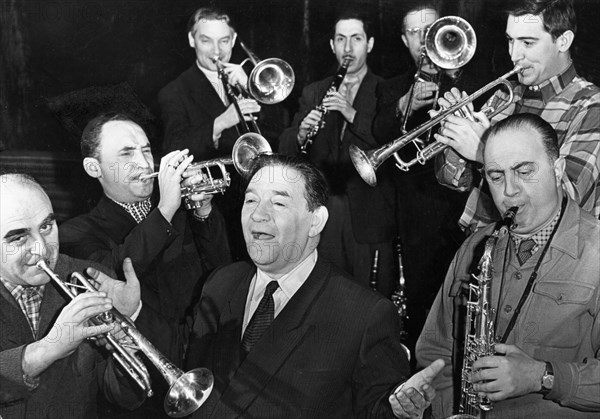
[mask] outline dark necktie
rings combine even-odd
[[[517,254],[517,258],[521,266],[531,257],[533,248],[535,247],[536,243],[533,239],[526,239],[521,242]]]
[[[249,352],[260,339],[265,331],[271,324],[274,318],[274,301],[272,296],[279,286],[278,281],[271,281],[266,288],[263,296],[244,333],[242,341],[242,348],[245,352]]]

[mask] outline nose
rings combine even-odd
[[[520,191],[521,188],[519,176],[517,174],[513,174],[513,175],[507,177],[504,187],[504,195],[508,197],[513,197],[518,195]]]
[[[256,222],[268,221],[270,218],[270,212],[267,203],[259,202],[254,209],[251,214],[251,219]]]
[[[523,52],[522,48],[520,48],[516,42],[511,42],[513,43],[509,43],[509,54],[513,63],[514,64],[518,64],[519,62],[523,57]]]
[[[418,32],[419,36],[420,46],[425,45],[425,40],[426,30],[422,30]]]
[[[148,156],[140,150],[140,151],[136,152],[136,156],[135,161],[136,165],[140,168],[145,168],[152,167],[153,163],[152,158],[151,156]]]
[[[52,244],[47,242],[46,238],[42,235],[38,233],[38,234],[33,237],[29,251],[33,256],[38,256],[34,259],[37,261],[41,259],[46,259],[50,253],[50,247]]]
[[[347,38],[344,44],[344,52],[346,53],[351,52],[352,49],[351,40],[350,38]]]

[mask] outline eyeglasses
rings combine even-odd
[[[424,28],[419,27],[407,28],[405,31],[406,34],[412,36],[421,36],[421,34],[425,34],[429,28],[431,26],[428,26]]]

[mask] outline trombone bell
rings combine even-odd
[[[425,39],[425,47],[427,55],[432,62],[439,67],[446,69],[456,69],[461,67],[468,63],[474,55],[476,48],[477,42],[475,33],[472,27],[465,19],[455,16],[447,16],[436,20],[428,30]]]
[[[295,75],[293,70],[287,62],[277,58],[270,58],[262,61],[255,65],[248,79],[248,90],[250,95],[256,100],[261,103],[268,104],[275,104],[280,102],[287,98],[293,89],[295,82]]]
[[[366,151],[362,150],[355,145],[350,145],[349,152],[352,162],[360,176],[366,183],[374,188],[377,184],[376,170],[382,162],[376,162],[373,157],[376,150]]]

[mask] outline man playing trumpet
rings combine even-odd
[[[49,198],[39,184],[29,176],[20,174],[5,174],[0,176],[0,234],[2,242],[0,268],[0,330],[0,416],[8,418],[69,417],[96,418],[96,395],[99,390],[110,400],[130,409],[140,405],[145,396],[132,380],[116,370],[112,360],[107,361],[87,338],[113,331],[113,324],[90,326],[89,319],[114,307],[123,314],[135,318],[140,312],[140,295],[139,284],[130,261],[123,262],[126,282],[115,281],[100,271],[100,265],[71,258],[59,253],[58,230]],[[85,292],[71,300],[54,284],[50,284],[50,277],[35,265],[43,259],[64,280],[73,272],[82,272],[87,269],[87,274],[100,283],[99,292]]]

